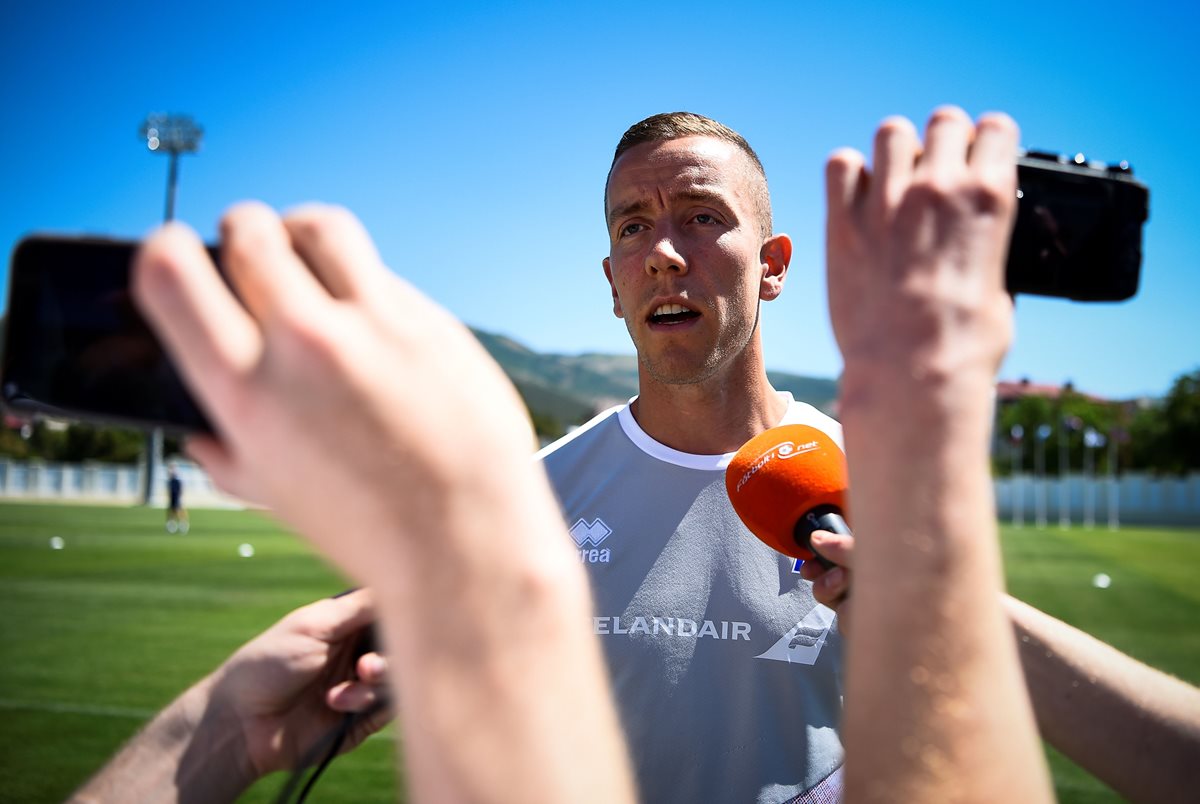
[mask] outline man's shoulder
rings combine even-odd
[[[591,419],[555,441],[541,448],[535,455],[535,459],[548,464],[584,451],[612,435],[614,431],[620,432],[618,418],[620,411],[628,405],[617,405],[599,413]]]
[[[783,419],[779,424],[805,424],[827,433],[844,451],[843,433],[841,424],[837,420],[826,414],[810,404],[795,400],[791,401]]]

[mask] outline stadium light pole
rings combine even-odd
[[[167,154],[170,158],[164,220],[169,221],[173,220],[178,172],[179,155],[198,152],[204,130],[190,116],[171,114],[151,114],[144,121],[140,130],[150,152]]]
[[[140,129],[140,134],[151,152],[169,155],[169,165],[164,220],[169,222],[174,219],[174,214],[179,158],[182,154],[196,153],[199,149],[204,129],[188,115],[155,113],[147,116]],[[154,478],[157,466],[162,463],[163,435],[161,428],[154,428],[145,437],[146,468],[143,486],[143,504],[148,505],[152,502],[154,489]]]
[[[1085,504],[1084,523],[1086,528],[1090,529],[1094,528],[1095,520],[1095,500],[1096,496],[1095,479],[1095,451],[1105,445],[1106,441],[1105,436],[1089,426],[1084,432],[1084,444]]]

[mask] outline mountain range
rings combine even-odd
[[[519,390],[540,429],[546,429],[547,420],[565,429],[585,421],[600,410],[626,401],[638,393],[637,357],[633,355],[594,354],[567,355],[539,353],[507,336],[472,329],[473,334],[500,365]],[[777,390],[788,391],[797,399],[808,403],[832,415],[837,394],[837,384],[835,379],[809,377],[776,371],[768,371],[769,380]]]

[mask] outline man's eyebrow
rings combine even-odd
[[[646,209],[648,206],[647,202],[643,200],[637,200],[610,210],[608,216],[608,223],[610,226],[618,219],[639,213]]]
[[[672,194],[672,199],[693,202],[706,203],[726,209],[730,208],[728,201],[721,193],[701,188],[694,188]],[[620,218],[641,213],[650,205],[643,199],[639,199],[617,207],[609,211],[608,222],[610,226]]]

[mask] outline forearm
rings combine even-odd
[[[211,699],[212,679],[206,678],[182,694],[127,743],[105,766],[71,797],[71,802],[211,802],[232,801],[254,781],[240,743],[241,735],[235,724],[221,715]]]
[[[1008,627],[999,604],[1002,577],[986,451],[991,417],[990,378],[950,372],[932,379],[890,375],[879,365],[861,373],[846,367],[843,416],[851,478],[850,514],[861,548],[856,559],[855,626],[849,638],[846,728],[847,755],[883,758],[884,766],[847,777],[849,800],[994,800],[999,797],[1031,802],[1044,799],[1049,788]],[[875,776],[892,780],[890,789],[870,789]]]
[[[1042,736],[1066,755],[1132,801],[1180,801],[1194,794],[1200,783],[1200,689],[1144,665],[1104,643],[1007,595],[1003,601],[1013,624],[1025,676]]]
[[[530,483],[498,483],[498,495],[489,500],[483,490],[469,504],[446,509],[425,540],[407,543],[412,549],[403,583],[374,584],[391,660],[392,678],[404,716],[406,770],[415,800],[556,802],[561,801],[633,801],[631,776],[599,647],[588,627],[591,603],[583,570],[568,547],[561,519],[537,466]],[[588,763],[578,762],[580,746],[587,746]]]

